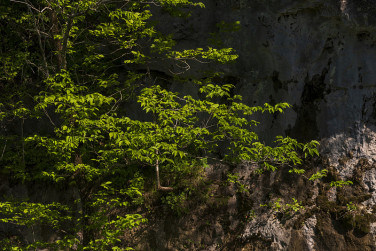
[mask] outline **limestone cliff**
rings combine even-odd
[[[288,101],[294,108],[272,119],[260,117],[263,126],[257,129],[266,142],[270,142],[275,135],[283,134],[292,136],[302,141],[320,139],[321,158],[305,164],[309,174],[326,167],[330,174],[326,181],[313,183],[302,177],[297,177],[281,171],[261,177],[252,175],[252,167],[235,167],[232,171],[238,173],[241,181],[250,191],[246,196],[236,192],[235,187],[221,190],[215,185],[213,197],[216,202],[205,206],[180,219],[160,215],[155,221],[155,235],[149,232],[149,248],[157,250],[376,250],[376,112],[375,108],[376,98],[375,90],[376,84],[376,1],[364,1],[282,0],[206,0],[206,9],[195,14],[189,22],[173,21],[165,28],[177,34],[181,45],[201,45],[211,38],[210,32],[222,32],[216,24],[222,21],[231,22],[239,21],[240,30],[222,33],[223,45],[235,48],[240,57],[236,64],[223,67],[227,79],[236,85],[236,91],[242,95],[247,105]],[[263,203],[281,198],[284,203],[290,202],[293,196],[306,205],[302,213],[289,215],[258,206]],[[340,188],[330,187],[327,182],[337,179],[352,180],[353,186]],[[216,174],[219,180],[223,169]],[[220,198],[226,198],[224,202],[219,202]]]

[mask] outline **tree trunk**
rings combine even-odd
[[[173,187],[164,187],[160,185],[159,167],[159,161],[157,158],[156,163],[156,178],[157,186],[157,190],[162,191],[172,191],[173,189]],[[157,153],[158,155],[158,150]]]

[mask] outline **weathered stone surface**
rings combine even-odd
[[[234,171],[240,174],[242,182],[250,188],[251,209],[266,201],[281,197],[283,203],[291,203],[291,197],[295,197],[307,204],[303,218],[294,215],[290,218],[267,210],[256,210],[257,217],[245,223],[239,233],[241,238],[239,250],[376,250],[375,220],[373,216],[376,203],[376,116],[375,108],[376,66],[376,1],[336,0],[267,1],[259,0],[206,0],[206,9],[196,13],[190,21],[170,20],[165,32],[176,32],[180,47],[195,47],[205,45],[212,32],[219,32],[225,46],[235,48],[240,56],[236,64],[221,67],[227,77],[235,80],[236,92],[242,95],[248,105],[259,105],[265,103],[288,102],[294,106],[282,115],[272,116],[259,115],[258,119],[262,122],[257,131],[266,142],[272,142],[276,135],[285,134],[303,141],[319,139],[321,144],[320,149],[322,161],[313,164],[308,169],[313,172],[326,168],[331,171],[326,185],[293,178],[280,172],[263,178],[256,178],[251,175],[252,171],[249,167],[238,167]],[[216,25],[221,21],[231,22],[240,21],[241,30],[223,33]],[[330,179],[352,180],[355,184],[349,188],[329,188]],[[228,214],[239,213],[240,198],[233,194],[228,201]],[[352,199],[358,208],[350,214],[347,205]],[[288,179],[301,183],[293,185]]]

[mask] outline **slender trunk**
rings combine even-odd
[[[5,151],[7,146],[7,141],[9,140],[5,140],[5,143],[3,148],[2,153],[0,157],[0,161],[3,159]]]
[[[54,38],[55,46],[57,52],[58,68],[66,70],[67,68],[67,54],[69,37],[73,24],[74,14],[70,14],[68,20],[66,24],[65,30],[63,34],[62,33],[63,28],[59,24],[57,13],[51,7],[50,17],[52,24],[51,31],[52,29],[52,34]],[[58,34],[61,38],[55,38]]]
[[[84,244],[85,236],[85,224],[86,224],[84,215],[84,204],[83,197],[81,194],[79,187],[79,183],[76,183],[73,188],[73,197],[75,201],[76,207],[76,216],[78,221],[77,221],[79,228],[76,233],[81,245]],[[74,157],[74,165],[77,165],[82,164],[82,159],[81,157],[77,152]]]
[[[83,216],[83,206],[82,199],[80,194],[79,189],[77,185],[74,185],[73,190],[73,196],[76,206],[77,206],[76,210],[76,216],[79,222],[77,225],[81,225],[82,227],[84,223],[82,221],[84,217]],[[80,228],[76,234],[81,244],[83,244],[84,232],[83,228]]]
[[[26,119],[22,118],[21,123],[21,138],[22,142],[21,140],[22,144],[22,164],[24,168],[26,167],[25,158],[25,148],[24,133],[24,120]]]
[[[157,158],[156,163],[156,167],[155,165],[156,171],[156,177],[157,187],[158,189],[160,188],[160,184],[159,169],[159,161]]]
[[[43,62],[43,66],[44,68],[43,72],[46,78],[50,77],[49,76],[49,73],[47,61],[45,52],[44,47],[42,41],[42,39],[40,29],[37,24],[36,18],[33,14],[33,19],[34,27],[38,37],[38,42],[41,53],[42,58]],[[28,5],[29,13],[32,14],[32,12],[29,6]],[[42,15],[41,13],[40,15]],[[43,20],[42,21],[43,23]]]
[[[62,48],[61,52],[62,56],[62,62],[61,69],[67,70],[67,50],[69,37],[70,31],[72,27],[73,23],[73,16],[71,16],[68,21],[67,26],[65,32],[63,36]]]
[[[157,190],[164,191],[172,191],[173,189],[173,187],[164,187],[160,185],[159,167],[159,161],[157,157],[155,168],[156,172],[156,176]],[[158,151],[156,152],[157,154],[158,156]]]
[[[62,69],[63,64],[63,60],[62,53],[63,47],[61,39],[57,38],[55,38],[55,36],[60,35],[59,28],[59,24],[57,15],[55,11],[51,8],[50,14],[50,18],[52,23],[52,25],[51,29],[54,43],[57,54],[56,57],[57,57],[58,69]]]

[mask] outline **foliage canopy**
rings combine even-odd
[[[17,238],[3,238],[1,245],[14,250],[26,250],[39,248],[85,250],[124,250],[131,249],[124,244],[124,230],[133,228],[147,221],[141,214],[134,214],[130,208],[143,204],[144,185],[148,178],[145,174],[144,169],[156,169],[157,189],[169,191],[183,184],[193,167],[203,167],[209,163],[222,162],[228,163],[251,162],[260,166],[259,172],[274,170],[280,166],[288,166],[292,172],[303,173],[295,166],[302,163],[301,156],[318,154],[315,140],[304,145],[288,137],[276,137],[275,146],[267,146],[260,141],[253,128],[259,123],[251,118],[254,113],[280,113],[290,106],[286,103],[250,107],[241,102],[241,96],[232,94],[233,85],[226,83],[217,83],[213,80],[220,73],[208,73],[205,78],[187,79],[190,62],[230,63],[238,57],[231,48],[216,48],[212,47],[181,50],[177,50],[173,34],[164,34],[158,30],[153,17],[153,12],[160,8],[173,16],[187,19],[193,7],[205,7],[202,3],[185,0],[123,1],[99,0],[74,1],[70,0],[36,1],[11,0],[0,4],[0,87],[2,91],[0,99],[0,112],[2,135],[1,173],[16,182],[41,183],[53,189],[66,189],[72,198],[60,201],[22,200],[27,198],[4,197],[0,203],[1,222],[31,228],[47,225],[59,236],[54,242]],[[170,76],[174,82],[185,81],[195,86],[198,95],[186,95],[169,91],[154,74],[152,66],[158,63],[167,65],[166,61],[172,63],[178,71]],[[143,115],[135,118],[127,109],[132,100],[136,100]],[[164,181],[158,174],[169,173],[171,178],[169,187],[163,187],[160,183]],[[24,128],[31,123],[39,123],[44,128]],[[22,131],[10,129],[16,126]]]

